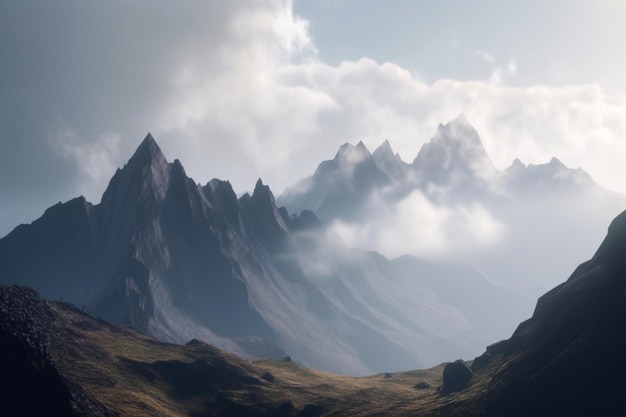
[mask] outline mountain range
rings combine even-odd
[[[532,299],[498,282],[521,287],[550,285],[557,271],[570,268],[571,260],[595,241],[596,227],[624,198],[598,187],[584,171],[568,169],[556,159],[545,165],[524,165],[518,160],[503,172],[493,166],[474,128],[461,116],[438,129],[432,140],[424,145],[411,165],[403,162],[387,141],[371,155],[363,143],[342,145],[334,159],[322,162],[313,176],[300,181],[276,200],[269,187],[258,179],[253,192],[238,197],[229,182],[215,179],[201,186],[188,177],[180,161],[168,162],[153,137],[148,134],[127,163],[115,172],[99,204],[91,204],[82,197],[54,205],[30,225],[20,225],[0,241],[0,285],[29,285],[47,299],[68,301],[109,322],[126,325],[164,341],[183,344],[195,338],[249,359],[290,356],[293,360],[316,369],[355,375],[428,367],[453,357],[474,357],[486,344],[509,336],[512,326],[531,313]],[[416,196],[445,213],[464,213],[472,232],[483,233],[494,222],[504,225],[506,238],[490,248],[464,256],[441,256],[436,261],[410,255],[384,256],[373,250],[391,242],[409,250],[412,242],[407,230],[416,229],[417,237],[427,236],[432,218],[407,203]],[[368,236],[356,245],[340,233],[344,225],[371,230],[387,228],[379,247],[368,247]],[[465,227],[454,220],[445,239],[456,240]],[[480,238],[469,235],[471,246],[480,247]],[[389,226],[385,216],[393,219],[395,228]]]
[[[127,325],[165,341],[184,343],[196,338],[247,358],[291,356],[294,360],[318,369],[357,375],[430,366],[450,356],[474,355],[488,342],[506,336],[511,317],[520,318],[528,313],[523,295],[491,283],[478,272],[465,264],[428,261],[406,256],[391,261],[376,253],[349,248],[322,227],[314,212],[305,210],[295,216],[276,206],[271,190],[259,180],[253,193],[237,197],[229,182],[215,179],[202,186],[188,178],[180,161],[168,162],[151,135],[147,136],[127,163],[114,174],[99,204],[93,205],[81,197],[51,207],[32,224],[19,226],[0,241],[0,283],[28,285],[49,299],[68,301],[112,323]],[[358,158],[361,151],[346,149],[349,158]],[[496,309],[506,310],[506,314],[491,314]]]
[[[582,262],[603,238],[599,231],[626,206],[626,196],[600,187],[582,168],[570,169],[554,157],[546,164],[523,164],[518,158],[505,170],[497,170],[486,151],[478,134],[464,116],[460,116],[444,125],[440,124],[433,137],[421,147],[412,163],[404,162],[387,140],[371,154],[362,142],[355,146],[344,143],[332,160],[322,162],[313,174],[288,187],[278,199],[278,204],[297,214],[303,209],[313,210],[325,226],[336,232],[352,246],[377,251],[391,257],[407,254],[434,259],[453,260],[471,264],[492,281],[506,286],[529,290],[537,295],[558,283],[557,278],[569,274],[572,260]]]
[[[130,329],[113,326],[88,314],[69,303],[44,301],[30,288],[0,286],[0,359],[3,371],[0,386],[4,395],[2,410],[7,415],[113,416],[118,415],[182,416],[187,415],[219,416],[234,415],[259,416],[453,416],[612,416],[623,415],[626,410],[623,383],[626,370],[622,357],[626,344],[623,329],[626,324],[626,264],[624,254],[626,243],[626,210],[611,223],[606,237],[592,258],[578,267],[569,279],[540,297],[531,318],[521,323],[510,338],[488,346],[483,354],[468,363],[458,360],[424,370],[384,373],[358,378],[332,374],[302,367],[289,358],[249,362],[194,339],[184,346],[165,343],[140,334]]]

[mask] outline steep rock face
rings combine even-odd
[[[19,281],[25,285],[41,288],[50,298],[57,299],[63,297],[76,300],[80,297],[80,283],[93,261],[97,243],[95,233],[94,207],[81,196],[63,204],[59,203],[47,209],[43,216],[31,224],[18,226],[11,234],[0,240],[0,283],[9,284]],[[67,283],[66,289],[61,289],[57,284],[61,281]],[[71,263],[67,263],[67,259],[73,259]]]
[[[593,415],[622,415],[626,410],[626,399],[623,395],[623,384],[626,367],[622,355],[626,347],[626,337],[623,330],[626,324],[626,211],[611,223],[607,236],[591,260],[580,265],[567,281],[548,292],[539,299],[533,317],[520,324],[511,338],[495,346],[479,359],[484,363],[492,356],[497,370],[490,384],[489,398],[478,397],[477,404],[485,404],[489,415],[524,416],[528,415],[541,416],[566,415],[580,416]]]
[[[227,211],[230,220],[219,211],[230,203],[228,190],[221,190],[215,195],[203,191],[187,177],[180,162],[168,163],[152,136],[148,135],[125,166],[116,172],[103,196],[101,204],[93,207],[81,198],[52,208],[42,218],[30,225],[21,227],[1,241],[5,283],[19,282],[32,285],[48,298],[62,298],[87,307],[92,312],[116,323],[129,323],[141,330],[169,340],[185,342],[204,328],[204,337],[218,343],[222,337],[233,338],[253,336],[272,342],[275,338],[274,333],[248,302],[248,292],[231,259],[228,235],[237,233],[237,211]],[[11,278],[16,271],[21,271],[20,277]]]

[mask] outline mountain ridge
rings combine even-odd
[[[202,186],[187,177],[180,161],[168,162],[151,136],[146,136],[129,162],[115,172],[99,205],[91,205],[83,197],[52,207],[42,218],[0,239],[0,284],[27,284],[42,292],[45,297],[73,302],[112,322],[128,324],[142,332],[170,342],[185,343],[192,339],[200,339],[246,358],[291,356],[312,367],[357,375],[436,363],[445,352],[470,354],[478,351],[485,341],[497,336],[502,325],[491,328],[467,317],[454,304],[446,301],[445,288],[424,288],[423,274],[448,281],[450,272],[443,264],[404,273],[390,267],[390,261],[380,255],[348,249],[334,237],[327,235],[314,213],[308,210],[294,216],[277,204],[269,187],[259,178],[252,193],[237,197],[229,182],[214,179]],[[362,146],[344,148],[345,156],[337,155],[338,166],[353,153],[364,158],[361,168],[382,182],[390,179],[376,168],[369,152]],[[523,312],[519,294],[509,291],[502,294],[519,317]],[[498,288],[488,285],[483,289],[498,294]],[[377,348],[386,355],[373,354]]]
[[[495,168],[478,135],[465,116],[461,115],[445,124],[440,124],[432,138],[422,145],[412,164],[408,164],[395,155],[387,139],[372,154],[379,171],[387,172],[390,182],[380,185],[362,179],[358,195],[344,202],[332,193],[333,175],[325,183],[319,180],[313,192],[303,182],[311,183],[312,177],[299,181],[277,198],[277,203],[296,213],[305,206],[323,203],[325,208],[322,224],[361,249],[378,251],[392,258],[406,252],[421,257],[437,257],[471,264],[496,283],[518,288],[536,295],[557,283],[552,278],[570,273],[564,254],[569,253],[580,261],[601,240],[600,227],[619,213],[626,203],[626,195],[611,192],[596,184],[591,176],[581,168],[569,169],[555,157],[543,164],[524,164],[517,158],[504,170]],[[529,252],[538,261],[531,265],[520,260],[519,252]],[[406,249],[399,250],[390,235],[407,238]],[[443,235],[448,243],[441,249],[433,249],[433,243]],[[344,176],[341,181],[344,189],[357,188]],[[329,161],[324,161],[319,166],[330,167]],[[333,209],[342,202],[340,210]]]

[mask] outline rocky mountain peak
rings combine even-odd
[[[460,114],[457,118],[444,125],[440,124],[435,135],[427,145],[434,146],[444,147],[448,149],[450,153],[456,152],[458,157],[463,157],[463,159],[478,158],[485,160],[490,160],[484,148],[481,140],[476,130],[467,120],[464,115]]]
[[[107,204],[114,200],[128,200],[131,196],[142,197],[151,196],[155,199],[163,199],[169,186],[172,167],[168,162],[151,134],[148,134],[125,166],[117,171],[111,180],[102,198],[102,202]],[[177,170],[185,174],[180,165]]]
[[[556,157],[552,157],[549,163],[550,165],[558,167],[562,167],[565,168],[565,165],[557,158]]]
[[[272,205],[274,205],[274,197],[269,187],[269,186],[263,184],[261,177],[256,182],[254,191],[252,197],[253,200],[260,201],[268,202]]]
[[[167,161],[156,141],[149,132],[136,150],[127,165],[136,165],[141,166],[158,164],[159,165],[167,164]]]
[[[382,157],[387,158],[391,157],[394,158],[395,156],[389,141],[386,139],[373,153],[372,155],[376,161],[377,157],[382,158]]]
[[[433,138],[427,143],[423,145],[413,163],[413,167],[417,172],[419,177],[426,178],[439,185],[455,185],[450,183],[464,182],[469,177],[488,179],[496,170],[485,149],[477,132],[469,123],[463,114],[459,116],[445,125],[440,124]]]
[[[371,154],[361,140],[356,146],[346,143],[340,147],[334,159],[334,161],[338,162],[340,166],[352,166],[371,158]]]
[[[397,182],[401,182],[406,180],[409,169],[409,165],[403,161],[398,154],[394,152],[388,140],[386,140],[373,152],[372,157],[378,168],[388,175],[393,180]]]

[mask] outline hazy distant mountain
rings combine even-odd
[[[0,241],[0,283],[30,285],[47,298],[68,300],[114,323],[126,323],[161,339],[182,343],[197,338],[246,357],[289,356],[315,368],[357,374],[413,368],[437,363],[450,356],[471,356],[489,341],[508,335],[507,316],[523,317],[526,313],[522,296],[492,284],[470,267],[407,258],[391,262],[376,253],[348,249],[322,228],[311,210],[295,216],[276,206],[270,189],[259,180],[253,193],[238,198],[228,182],[214,179],[202,187],[187,177],[180,161],[167,162],[153,138],[149,134],[126,165],[115,173],[98,206],[90,204],[81,197],[52,207],[30,225],[21,225]],[[377,168],[369,152],[362,146],[344,145],[334,160],[322,165],[311,180],[311,189],[320,192],[320,200],[330,213],[343,207],[333,199],[347,191],[351,197],[390,183],[389,177]],[[482,308],[508,305],[508,313],[483,320]],[[323,183],[336,178],[338,186],[325,191]]]
[[[335,218],[350,219],[355,219],[362,215],[362,209],[372,191],[391,185],[391,181],[388,175],[378,167],[372,156],[363,143],[359,142],[356,147],[347,143],[342,145],[333,159],[321,162],[313,175],[299,181],[291,187],[285,190],[278,200],[279,205],[288,207],[291,212],[298,213],[305,209],[312,210],[323,221]]]
[[[376,250],[382,253],[412,253],[421,257],[429,255],[433,240],[446,239],[436,253],[439,258],[469,262],[483,272],[491,280],[511,286],[546,289],[556,284],[555,279],[568,273],[572,261],[580,263],[601,239],[602,226],[626,207],[626,196],[599,187],[584,170],[568,168],[555,158],[545,164],[527,165],[516,159],[508,169],[500,170],[493,165],[477,132],[462,114],[445,125],[440,124],[433,138],[422,146],[413,162],[408,164],[401,160],[386,140],[374,153],[372,159],[378,170],[387,174],[390,182],[371,181],[369,176],[317,175],[326,166],[336,166],[337,159],[322,162],[315,175],[297,183],[278,198],[278,202],[295,213],[304,208],[321,209],[316,203],[323,202],[323,216],[319,217],[325,225],[352,238],[351,242],[362,248]],[[336,189],[359,191],[351,194],[329,192]],[[367,150],[360,144],[360,154],[368,156]],[[405,239],[405,250],[400,243],[397,239]],[[359,214],[351,217],[345,216],[346,212]],[[375,172],[375,168],[370,166],[368,172]],[[391,236],[397,236],[390,245]]]
[[[429,191],[430,187],[444,188],[450,193],[465,195],[469,196],[482,191],[488,190],[493,181],[497,180],[498,173],[486,152],[476,130],[472,127],[464,116],[460,115],[452,121],[445,125],[440,124],[434,137],[427,143],[423,145],[412,164],[419,188]]]
[[[394,153],[388,140],[386,140],[372,153],[372,157],[378,168],[388,175],[389,178],[395,183],[406,181],[410,179],[411,174],[410,165],[403,161],[398,153]]]

